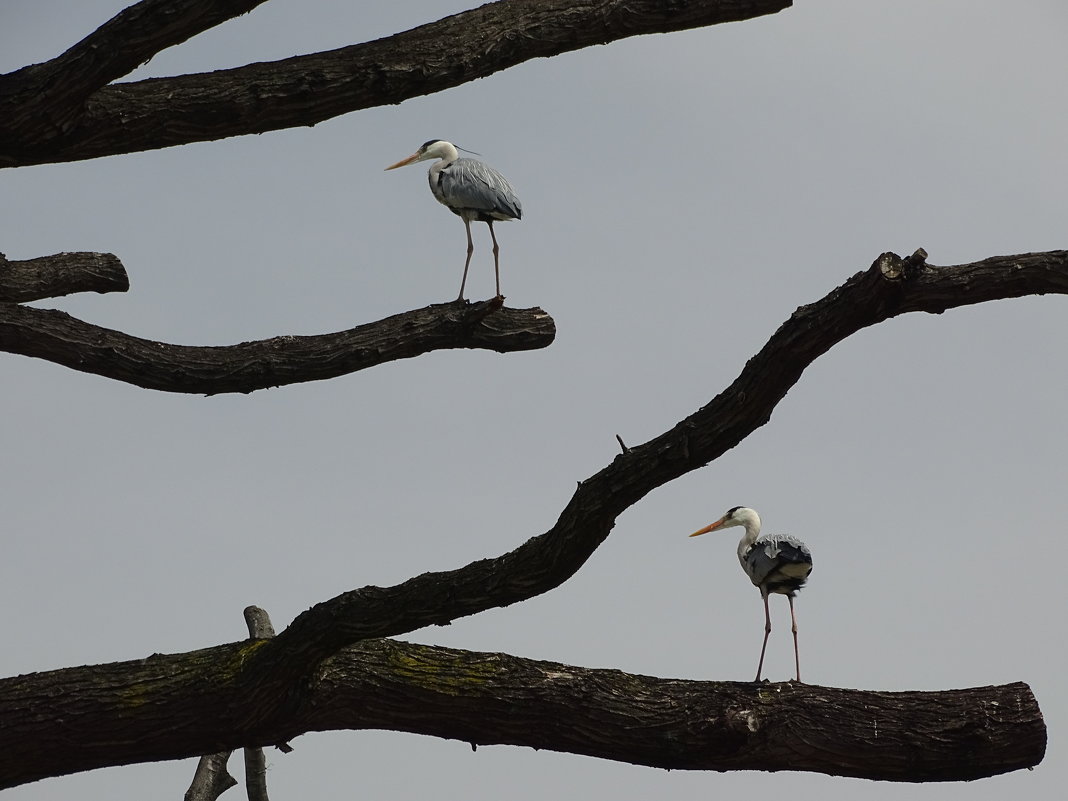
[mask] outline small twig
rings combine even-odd
[[[630,449],[627,447],[619,434],[616,434],[615,437],[617,441],[621,448],[621,450],[624,455],[629,453]]]

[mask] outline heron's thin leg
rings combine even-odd
[[[467,236],[467,254],[463,276],[458,300],[463,300],[467,274],[474,248],[470,228],[470,221],[464,218],[464,220]]]
[[[493,251],[495,266],[496,290],[496,295],[498,298],[502,297],[500,290],[499,271],[499,261],[498,256],[499,252],[499,248],[493,228],[492,221],[487,221],[493,242]]]
[[[768,595],[766,592],[762,592],[766,620],[765,627],[765,631],[758,669],[755,681],[760,683],[760,678],[762,671],[762,667],[765,656],[766,646],[772,629],[769,608]]]
[[[796,678],[799,683],[800,681],[799,654],[798,650],[797,624],[794,606],[794,600],[792,595],[788,595],[791,613],[792,623],[792,628],[795,651],[795,658]]]

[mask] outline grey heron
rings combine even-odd
[[[761,592],[765,613],[765,632],[755,682],[760,681],[767,643],[772,629],[768,601],[769,595],[773,593],[787,595],[790,606],[795,655],[796,678],[800,683],[800,674],[797,635],[797,624],[793,600],[796,592],[802,588],[812,570],[812,556],[806,545],[796,538],[784,535],[760,535],[761,522],[757,511],[746,507],[732,507],[718,520],[689,535],[693,537],[719,529],[741,525],[746,530],[737,547],[737,554],[742,567],[752,582]]]
[[[464,220],[467,236],[467,256],[458,300],[463,300],[469,265],[474,250],[470,227],[471,221],[482,221],[488,223],[493,244],[497,298],[501,297],[499,274],[499,248],[493,228],[494,221],[521,220],[522,207],[513,187],[498,171],[478,160],[467,158],[460,158],[456,147],[448,141],[430,140],[425,143],[412,155],[386,168],[390,170],[419,161],[440,159],[430,167],[428,174],[431,191],[436,199]]]

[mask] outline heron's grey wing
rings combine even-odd
[[[521,204],[512,186],[500,173],[482,162],[473,159],[461,158],[440,171],[439,183],[443,202],[451,208],[477,211],[497,219],[520,219],[522,214]]]
[[[775,587],[779,585],[791,589],[799,589],[812,571],[812,558],[809,549],[801,541],[789,536],[771,536],[759,539],[746,553],[743,558],[743,564],[754,585],[760,586],[768,581],[770,591],[775,591]]]

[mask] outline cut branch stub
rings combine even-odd
[[[83,292],[111,293],[129,290],[129,278],[123,265],[115,255],[108,253],[76,252],[67,252],[26,260],[9,260],[0,253],[0,302],[12,302],[19,303]]]

